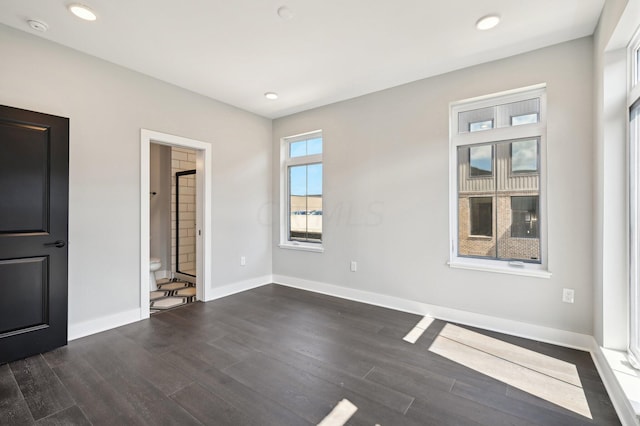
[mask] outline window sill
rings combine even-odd
[[[313,245],[298,243],[293,243],[289,242],[287,243],[279,243],[279,247],[283,249],[294,250],[314,252],[322,253],[324,250],[323,246],[319,245]]]
[[[539,269],[528,269],[517,266],[507,266],[491,265],[457,261],[450,261],[448,264],[450,268],[471,270],[506,274],[524,276],[549,279],[552,275],[552,273],[548,271]]]
[[[613,372],[623,392],[634,410],[636,417],[640,417],[640,372],[631,367],[625,352],[602,348],[600,349]]]

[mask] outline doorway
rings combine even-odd
[[[141,134],[141,209],[140,302],[141,320],[150,317],[149,297],[150,293],[150,276],[149,272],[150,256],[149,240],[150,236],[150,155],[151,143],[194,150],[196,154],[195,176],[196,182],[196,205],[195,214],[196,228],[195,233],[196,269],[195,273],[196,295],[196,300],[207,301],[211,285],[211,259],[209,255],[212,251],[211,224],[212,153],[210,144],[204,142],[173,135],[142,129]]]

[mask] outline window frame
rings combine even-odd
[[[449,130],[450,160],[449,175],[450,249],[448,265],[453,268],[467,269],[544,278],[550,278],[548,251],[546,151],[546,83],[526,87],[463,100],[450,103],[450,125]],[[459,236],[458,231],[458,162],[457,151],[460,146],[495,143],[526,139],[527,138],[538,138],[538,169],[540,174],[539,189],[539,209],[540,263],[530,263],[521,261],[479,258],[458,255]],[[526,100],[539,97],[539,121],[535,123],[492,128],[483,131],[460,133],[458,119],[459,113],[467,111],[490,107]]]
[[[638,31],[632,39],[627,48],[628,72],[626,116],[628,149],[628,199],[629,229],[629,298],[628,357],[630,362],[636,369],[640,369],[640,262],[637,258],[640,254],[640,122],[631,123],[632,114],[640,105],[640,79],[638,73],[640,69],[640,31]]]
[[[280,240],[279,247],[285,249],[300,250],[314,252],[323,252],[325,231],[323,222],[321,242],[316,242],[289,240],[290,214],[290,194],[289,167],[319,164],[323,164],[322,173],[322,194],[323,210],[325,210],[324,183],[325,175],[324,171],[323,156],[325,149],[323,131],[320,129],[312,131],[281,138],[280,151],[281,162],[280,177],[280,186],[281,190],[280,203]],[[318,137],[322,138],[322,153],[294,157],[290,157],[290,144]]]

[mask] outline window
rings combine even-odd
[[[543,206],[545,201],[543,173],[545,133],[545,86],[533,87],[451,104],[451,253],[450,266],[546,277],[551,276],[546,270],[546,238]]]
[[[323,147],[322,131],[316,131],[310,133],[284,138],[282,145],[282,187],[283,191],[281,227],[281,241],[280,246],[284,248],[294,248],[313,251],[322,251],[323,223],[323,165],[322,161]]]

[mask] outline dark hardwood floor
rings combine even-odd
[[[316,425],[345,397],[359,408],[347,424],[392,426],[401,425],[620,425],[608,396],[588,353],[533,341],[465,327],[479,333],[574,364],[577,369],[593,419],[587,418],[433,353],[428,349],[446,324],[436,319],[414,345],[401,340],[420,320],[419,316],[275,285],[269,285],[207,303],[196,303],[158,314],[146,320],[70,342],[68,346],[37,356],[0,366],[0,424],[103,425]]]

